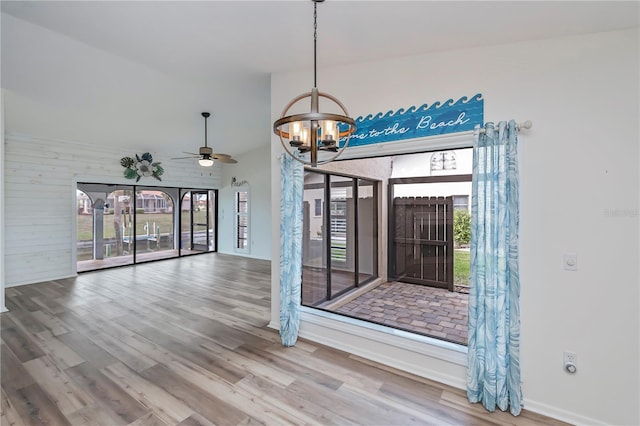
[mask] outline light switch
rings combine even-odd
[[[577,255],[573,253],[565,253],[563,256],[563,264],[564,270],[571,271],[577,271]]]

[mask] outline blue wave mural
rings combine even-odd
[[[477,94],[470,98],[462,97],[456,101],[449,99],[443,103],[437,102],[430,105],[424,104],[419,107],[412,106],[406,109],[401,108],[396,111],[389,111],[385,113],[370,114],[364,117],[360,116],[356,120],[357,129],[349,141],[349,147],[366,145],[439,135],[473,130],[476,125],[484,126],[484,100],[481,94]],[[342,143],[347,138],[341,138]]]

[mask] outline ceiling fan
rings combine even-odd
[[[199,148],[199,153],[183,152],[190,155],[189,157],[185,157],[171,158],[174,159],[180,159],[197,158],[200,165],[204,167],[208,167],[213,166],[215,160],[223,163],[232,164],[236,164],[238,160],[232,159],[229,154],[214,153],[212,148],[207,146],[207,120],[211,114],[208,112],[202,112],[201,114],[205,120],[205,145]]]

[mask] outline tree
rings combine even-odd
[[[454,212],[454,240],[459,246],[469,244],[470,240],[471,232],[471,216],[468,210],[464,209],[456,209]]]

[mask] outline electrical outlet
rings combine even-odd
[[[565,253],[563,256],[563,266],[564,270],[571,271],[577,271],[577,255],[574,253]]]
[[[571,363],[575,365],[577,364],[577,357],[576,353],[565,351],[563,355],[565,356],[563,357],[564,363]]]
[[[565,351],[563,354],[563,366],[566,371],[570,373],[575,373],[577,370],[577,354],[573,352]]]

